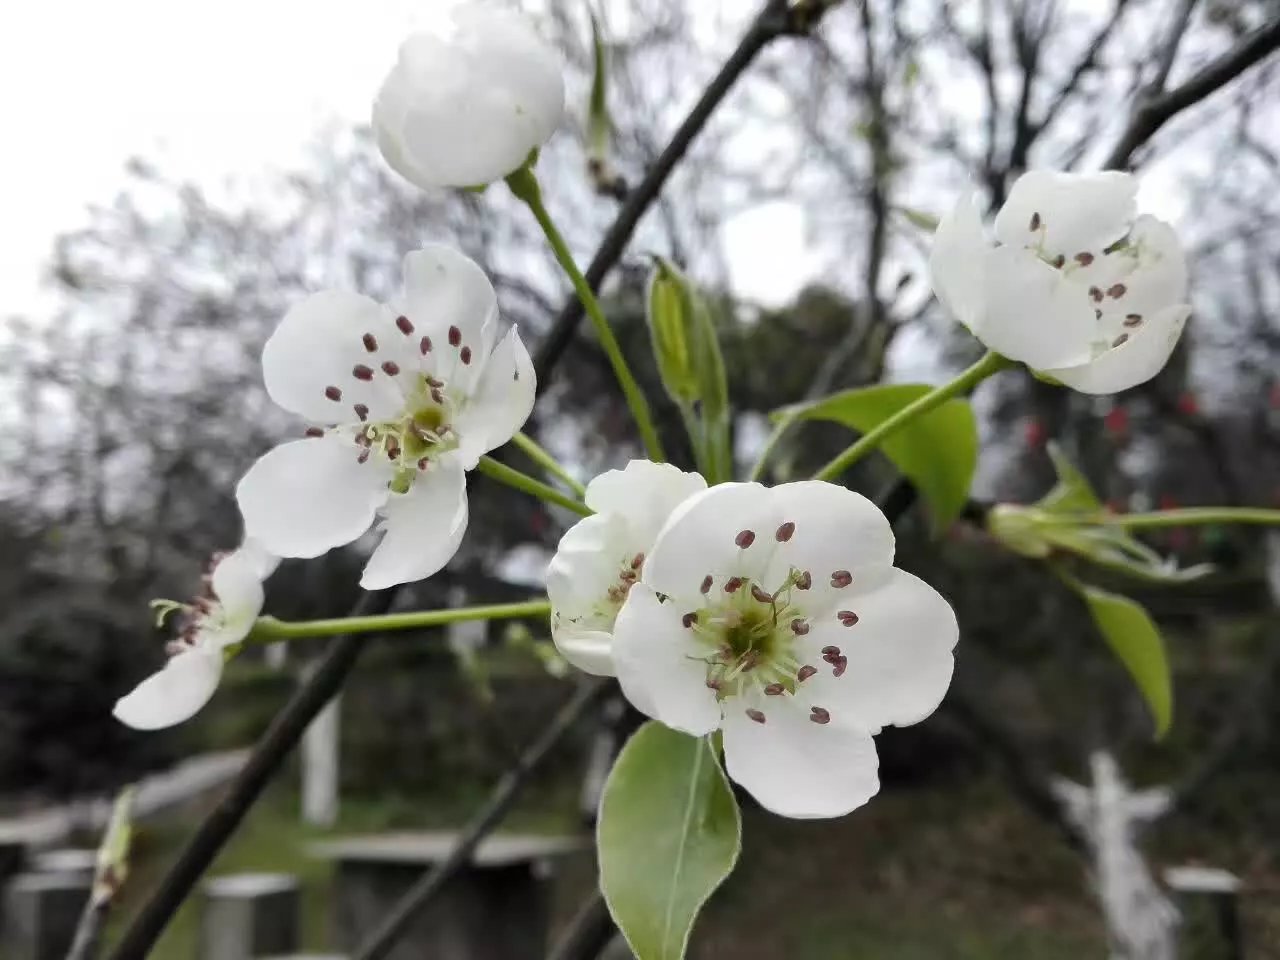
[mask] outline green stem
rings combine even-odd
[[[818,471],[812,479],[832,481],[883,443],[885,439],[921,416],[931,411],[953,397],[967,393],[982,381],[1012,363],[995,352],[988,352],[982,358],[951,381],[938,387],[911,403],[880,423]]]
[[[546,599],[525,602],[476,606],[453,609],[421,611],[381,615],[306,621],[282,621],[269,616],[259,618],[247,640],[254,643],[267,643],[291,639],[365,633],[376,633],[432,627],[467,621],[542,617],[550,614],[550,603]]]
[[[513,443],[532,460],[553,476],[562,481],[577,497],[581,498],[585,496],[585,486],[569,473],[552,455],[526,434],[518,431],[512,438]]]
[[[628,366],[617,341],[590,286],[574,261],[572,254],[543,203],[540,188],[532,170],[526,166],[508,176],[506,181],[513,194],[527,205],[541,228],[557,260],[570,280],[594,327],[601,346],[608,358],[637,425],[649,458],[657,462],[665,459],[647,402]]]
[[[1210,524],[1247,524],[1280,525],[1280,511],[1257,508],[1208,507],[1177,509],[1154,512],[1123,514],[1092,514],[1083,522],[1134,529],[1145,529]],[[1063,515],[1065,521],[1069,515]],[[1074,522],[1082,522],[1077,518]]]
[[[769,458],[784,435],[798,418],[791,415],[784,415],[775,425],[748,477],[748,481],[758,481],[762,477]]]
[[[582,516],[590,516],[594,512],[580,501],[566,495],[560,491],[502,463],[488,456],[482,456],[477,465],[478,471],[513,488],[521,490],[547,502],[561,506]]]

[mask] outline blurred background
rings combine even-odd
[[[0,162],[0,851],[92,847],[104,797],[140,778],[153,786],[116,922],[130,915],[323,647],[316,640],[236,658],[211,706],[177,730],[138,734],[110,718],[115,700],[163,662],[165,636],[151,626],[149,599],[192,597],[211,553],[239,541],[233,484],[253,459],[302,427],[271,405],[260,383],[260,346],[290,302],[328,285],[385,297],[398,285],[400,255],[427,239],[449,239],[489,269],[507,318],[536,346],[569,292],[529,219],[505,192],[422,194],[395,178],[372,146],[365,120],[375,91],[410,26],[440,13],[434,0],[304,3],[45,0],[0,12],[0,98],[7,144]],[[1156,744],[1140,700],[1074,594],[964,521],[936,542],[916,509],[899,523],[900,562],[935,584],[955,605],[963,632],[953,693],[927,723],[881,735],[883,795],[838,823],[785,822],[746,805],[744,860],[695,928],[693,957],[1135,958],[1097,897],[1098,853],[1071,823],[1053,778],[1094,784],[1103,750],[1134,789],[1170,787],[1170,808],[1142,830],[1133,877],[1186,865],[1226,870],[1238,881],[1239,956],[1280,958],[1280,544],[1249,528],[1164,531],[1148,540],[1183,563],[1214,562],[1217,573],[1193,585],[1132,591],[1160,622],[1175,670],[1175,726]],[[1280,11],[1274,0],[846,0],[811,37],[775,41],[743,78],[678,169],[604,290],[606,308],[680,458],[680,425],[653,372],[642,303],[649,252],[676,259],[715,301],[729,369],[738,462],[749,466],[768,432],[767,411],[837,389],[883,381],[939,380],[979,354],[930,299],[926,235],[902,211],[942,212],[970,184],[995,208],[1025,167],[1096,169],[1122,132],[1136,96],[1163,73],[1173,86]],[[974,501],[1034,501],[1053,483],[1045,444],[1060,441],[1115,511],[1212,504],[1280,507],[1280,66],[1274,56],[1164,127],[1133,159],[1144,175],[1140,206],[1175,223],[1190,252],[1195,316],[1171,364],[1156,380],[1116,398],[1088,398],[1006,371],[977,394],[984,443]],[[300,947],[341,947],[331,855],[319,840],[458,827],[576,682],[553,657],[543,622],[377,639],[325,718],[219,860],[215,873],[290,873],[300,889]],[[613,135],[605,171],[590,175],[581,137],[593,58],[586,2],[529,2],[568,65],[569,117],[538,163],[549,206],[584,263],[618,208],[618,195],[641,177],[756,12],[750,0],[603,0]],[[573,518],[473,476],[471,532],[448,570],[400,593],[404,609],[537,596],[537,573]],[[583,324],[526,428],[585,478],[641,453],[606,361]],[[515,809],[508,826],[530,835],[578,836],[588,821],[612,715],[606,708],[570,736]],[[286,562],[269,584],[267,611],[283,618],[341,616],[355,600],[364,543],[308,563]],[[849,442],[840,428],[811,424],[791,435],[774,479],[810,472]],[[589,851],[558,857],[546,922],[557,931],[595,880]],[[192,900],[153,955],[168,960],[198,955],[202,899]],[[849,480],[875,496],[895,477],[887,462],[870,461]]]

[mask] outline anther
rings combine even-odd
[[[361,464],[365,463],[369,459],[370,451],[367,447],[361,450],[357,457],[357,462]]]
[[[794,535],[796,524],[790,520],[782,524],[777,530],[775,534],[775,539],[779,542],[788,542]]]
[[[820,650],[824,657],[837,657],[840,655],[841,651],[839,647],[834,645],[827,645]]]
[[[773,604],[774,598],[766,592],[757,584],[753,583],[751,586],[751,596],[758,602],[764,604]]]
[[[1030,219],[1030,223],[1029,227],[1030,231],[1035,232],[1039,230],[1042,224],[1042,218],[1038,212],[1033,212],[1033,213]]]
[[[432,348],[432,342],[430,336],[423,336],[420,341],[420,350],[421,354],[425,355],[431,352]]]
[[[843,656],[838,656],[833,662],[833,676],[837,678],[841,677],[846,671],[848,663],[847,657]]]
[[[843,588],[849,586],[852,582],[852,576],[850,572],[846,570],[837,570],[832,573],[830,579],[830,586],[838,588]]]
[[[842,610],[837,613],[837,616],[843,626],[850,627],[858,623],[860,618],[855,612],[847,610]]]
[[[715,678],[708,677],[705,682],[708,688],[718,691],[721,687],[721,682]]]
[[[812,706],[809,719],[813,722],[824,725],[830,722],[830,714],[828,710],[818,706]]]
[[[763,692],[769,696],[778,696],[783,694],[786,689],[783,684],[775,682],[767,685],[763,688]]]
[[[1128,333],[1122,333],[1112,341],[1112,347],[1118,347],[1127,342],[1130,338]]]
[[[1052,264],[1055,268],[1060,269],[1065,265],[1066,259],[1065,255],[1059,254],[1053,259]]]
[[[734,593],[742,586],[744,582],[742,578],[738,577],[731,577],[726,582],[724,586],[724,591],[727,593]]]
[[[1132,313],[1126,316],[1123,322],[1123,326],[1130,328],[1136,327],[1141,324],[1143,319],[1140,314]]]
[[[1096,320],[1100,320],[1102,316],[1102,309],[1095,309],[1094,311]]]
[[[472,351],[470,346],[463,346],[460,351],[460,356],[461,362],[465,365],[469,365],[472,358]]]
[[[429,468],[430,460],[428,457],[423,457],[418,460],[417,467],[419,471],[425,471]]]
[[[1087,251],[1083,251],[1076,254],[1073,259],[1082,266],[1089,266],[1095,259],[1093,254]]]
[[[378,347],[377,341],[373,334],[369,333],[365,333],[362,338],[363,345],[367,351],[371,353],[377,351]]]
[[[369,412],[368,406],[362,403],[354,404],[354,410],[359,420],[363,422],[367,420]]]
[[[806,621],[802,618],[796,618],[791,621],[790,627],[793,633],[800,637],[806,635],[810,632],[810,627]]]
[[[327,386],[324,392],[326,397],[330,400],[336,402],[340,401],[342,397],[342,392],[337,386]]]
[[[795,584],[796,588],[803,591],[809,590],[812,586],[812,577],[810,571],[803,571],[800,576],[796,579]]]
[[[1122,283],[1117,283],[1108,288],[1107,295],[1117,299],[1121,297],[1125,294],[1127,287]]]
[[[395,322],[397,327],[404,335],[409,336],[414,332],[414,326],[406,316],[401,315],[397,317]]]
[[[1103,299],[1103,293],[1099,287],[1091,286],[1088,291],[1091,298],[1096,302],[1101,302]]]
[[[739,532],[735,538],[735,544],[740,548],[744,549],[750,547],[753,543],[755,539],[755,533],[748,529]]]
[[[394,435],[387,438],[385,449],[388,458],[394,460],[398,455],[400,451],[400,444],[398,439]]]
[[[398,364],[393,361],[385,361],[381,366],[382,370],[389,376],[396,376],[400,371]]]
[[[682,624],[684,628],[688,629],[698,622],[698,614],[695,612],[690,612],[683,615],[682,620]]]
[[[316,438],[323,437],[324,433],[323,429],[316,427],[308,427],[305,432],[305,436],[309,438]]]
[[[460,345],[462,336],[460,329],[456,326],[450,326],[448,333],[448,341],[451,346],[456,347]]]
[[[433,401],[438,404],[443,405],[444,401],[444,396],[439,387],[432,387],[430,391],[430,395]]]
[[[818,673],[817,668],[806,664],[799,669],[796,674],[797,682],[803,682]]]
[[[645,555],[642,551],[633,556],[630,562],[630,565],[633,570],[639,570],[643,566]]]
[[[708,574],[704,578],[700,586],[700,591],[703,595],[708,594],[711,588],[713,580],[712,576]]]
[[[763,724],[766,722],[766,718],[763,712],[754,708],[748,708],[745,712],[748,717],[757,723]]]
[[[374,373],[373,369],[363,364],[356,364],[352,370],[352,376],[359,380],[366,381],[371,381]]]

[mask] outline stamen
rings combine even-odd
[[[1082,266],[1089,266],[1095,259],[1093,254],[1087,251],[1083,251],[1076,254],[1073,259]]]
[[[382,370],[389,376],[396,376],[400,371],[398,364],[393,361],[386,361],[381,366]]]
[[[785,692],[785,688],[783,684],[776,682],[767,685],[763,688],[763,692],[769,696],[776,696],[781,695]]]
[[[1058,254],[1051,263],[1055,268],[1060,269],[1065,265],[1066,259],[1064,254]]]
[[[830,722],[830,712],[824,708],[817,706],[811,706],[810,721],[824,725]]]
[[[394,460],[398,455],[400,451],[400,444],[398,439],[393,435],[389,435],[386,440],[385,451],[388,458]]]
[[[336,402],[340,401],[342,396],[342,392],[338,387],[330,385],[326,387],[324,392],[326,397],[330,400]]]
[[[775,533],[775,539],[779,542],[787,542],[793,537],[796,527],[795,523],[791,521],[787,521],[780,526]]]
[[[357,462],[361,464],[365,463],[369,459],[370,453],[370,449],[365,446],[357,456]]]
[[[406,316],[401,315],[397,317],[395,322],[397,327],[404,335],[409,336],[414,332],[414,326]]]
[[[420,341],[420,350],[421,354],[425,355],[431,352],[432,348],[432,342],[430,336],[423,336]]]
[[[462,346],[460,353],[461,362],[465,365],[469,365],[472,358],[472,351],[470,346]]]
[[[444,396],[439,387],[432,387],[430,391],[430,396],[435,403],[442,405],[444,404]]]
[[[810,630],[809,624],[802,618],[796,618],[791,621],[790,627],[793,633],[798,636],[803,636],[808,634]]]
[[[418,460],[417,467],[420,471],[425,471],[429,468],[430,460],[428,457],[423,457]]]
[[[860,618],[855,612],[847,610],[837,612],[837,616],[843,626],[850,627],[858,623]]]
[[[751,584],[751,595],[757,602],[770,605],[774,602],[774,598],[755,583]]]
[[[803,591],[809,590],[812,586],[812,577],[810,571],[803,571],[800,576],[796,579],[795,584],[796,588]]]
[[[1130,338],[1129,333],[1122,333],[1112,341],[1112,347],[1118,347],[1127,342]]]
[[[754,708],[748,708],[745,712],[748,717],[757,723],[763,724],[766,722],[766,718],[763,712]]]
[[[841,651],[839,647],[834,645],[827,645],[822,648],[821,652],[825,658],[831,657],[832,658],[840,656]]]
[[[1132,313],[1127,315],[1122,325],[1129,328],[1137,327],[1142,323],[1143,319],[1140,314]]]
[[[635,554],[630,563],[631,568],[634,570],[640,570],[644,563],[645,555],[642,551]]]
[[[371,381],[374,373],[373,369],[363,364],[358,364],[353,367],[352,376],[359,380],[366,381]]]
[[[450,326],[448,333],[448,341],[450,346],[456,347],[460,345],[462,336],[460,329],[456,326]]]
[[[704,578],[700,586],[700,592],[705,595],[709,593],[713,580],[712,576],[708,574]]]
[[[1091,298],[1096,302],[1101,302],[1103,299],[1103,294],[1100,288],[1095,286],[1091,286],[1088,291]]]
[[[363,344],[366,350],[371,353],[376,352],[378,348],[378,345],[376,339],[372,333],[365,333],[362,338]]]
[[[817,668],[806,664],[799,669],[796,674],[797,682],[803,682],[818,673]]]
[[[852,582],[852,576],[850,572],[846,570],[837,570],[832,573],[830,579],[830,586],[837,588],[843,588],[849,586]]]
[[[737,534],[735,538],[735,543],[740,549],[745,549],[751,546],[755,539],[755,533],[748,529],[744,529]]]
[[[323,437],[324,433],[323,429],[316,427],[308,427],[305,432],[305,436],[309,438],[316,438]]]
[[[848,664],[847,656],[838,656],[833,663],[833,676],[837,678],[841,677],[846,671]]]
[[[1121,297],[1125,294],[1127,287],[1122,283],[1116,283],[1107,289],[1107,295],[1117,299]]]
[[[359,420],[363,422],[367,420],[369,412],[368,406],[362,403],[354,404],[354,411],[359,419]]]
[[[721,682],[718,680],[711,677],[708,677],[705,682],[707,687],[714,690],[720,690],[721,686]]]
[[[688,629],[698,622],[698,616],[697,612],[688,612],[682,618],[682,624],[684,628]]]
[[[742,578],[738,577],[731,577],[725,582],[724,591],[727,593],[734,593],[742,586],[744,582]]]
[[[1031,215],[1029,228],[1031,232],[1035,232],[1039,230],[1042,224],[1042,218],[1038,212],[1033,212],[1032,217]]]

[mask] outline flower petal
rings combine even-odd
[[[935,294],[946,310],[958,321],[977,335],[984,307],[984,274],[985,256],[992,246],[985,237],[974,193],[969,191],[962,195],[956,205],[939,223],[934,235],[929,262],[932,286]]]
[[[1048,368],[1043,371],[1066,385],[1083,393],[1096,395],[1116,393],[1144,383],[1158,374],[1168,362],[1191,312],[1189,304],[1177,304],[1145,317],[1141,326],[1132,331],[1126,341],[1107,350],[1090,362],[1063,368]]]
[[[591,673],[613,675],[612,661],[608,654],[619,603],[609,597],[609,590],[620,585],[619,574],[631,554],[625,541],[626,527],[622,517],[606,514],[596,514],[578,521],[564,534],[547,569],[546,588],[552,606],[551,625],[553,639],[563,655],[576,666]]]
[[[427,578],[442,569],[457,552],[468,523],[468,504],[464,469],[456,457],[443,457],[416,477],[408,493],[391,495],[383,509],[385,520],[379,525],[385,534],[367,563],[361,582],[363,589],[374,590]]]
[[[417,337],[428,336],[431,342],[430,358],[435,373],[452,388],[470,396],[493,349],[494,329],[498,314],[497,297],[491,282],[481,267],[460,251],[446,244],[430,243],[405,255],[402,266],[404,290],[401,305],[402,312],[414,325]],[[463,364],[464,347],[471,362]]]
[[[767,705],[764,724],[749,718],[743,705],[734,701],[727,706],[723,724],[726,773],[751,793],[760,804],[777,815],[795,818],[828,818],[842,816],[865,804],[879,790],[878,759],[873,739],[869,734],[834,722],[824,724],[814,723],[802,705],[788,698],[768,698],[777,702]]]
[[[949,687],[954,665],[953,649],[959,637],[955,615],[949,603],[928,584],[904,570],[893,569],[887,581],[864,593],[851,586],[843,609],[857,614],[857,621],[848,627],[833,613],[813,621],[804,640],[812,664],[820,671],[802,684],[806,702],[828,709],[833,721],[872,732],[886,725],[909,725],[923,720],[937,708]],[[830,645],[837,646],[849,662],[839,678],[821,662],[821,650]]]
[[[624,517],[629,531],[628,535],[636,552],[647,552],[651,548],[663,526],[677,506],[693,495],[707,488],[705,479],[697,473],[682,471],[670,464],[634,459],[624,469],[607,471],[597,476],[588,484],[584,498],[587,506],[599,513],[612,513]]]
[[[570,664],[587,673],[602,676],[616,676],[616,671],[612,654],[613,644],[613,634],[603,631],[579,629],[566,626],[553,631],[553,637],[558,650]]]
[[[977,335],[990,349],[1038,370],[1086,362],[1091,356],[1096,327],[1093,305],[1086,292],[1029,251],[1009,246],[996,248],[988,254],[986,270],[987,308]]]
[[[535,399],[536,382],[532,361],[514,325],[484,362],[482,372],[473,395],[454,420],[454,426],[459,436],[459,456],[467,469],[472,469],[481,455],[506,443],[524,424],[532,411]]]
[[[223,663],[221,649],[191,649],[174,655],[161,670],[142,681],[132,692],[117,701],[112,714],[119,720],[134,729],[151,730],[172,726],[188,719],[201,709],[213,695],[221,676]]]
[[[386,498],[391,468],[382,458],[375,456],[362,465],[357,460],[357,448],[349,441],[332,434],[325,437],[288,442],[273,448],[255,462],[238,484],[236,494],[247,535],[278,556],[310,558],[358,538],[373,521],[377,509]]]
[[[1123,236],[1134,216],[1138,182],[1132,175],[1116,171],[1082,174],[1035,170],[1024,173],[1014,184],[994,223],[996,237],[1001,243],[1018,248],[1037,246],[1050,258],[1060,255],[1070,259],[1083,251],[1099,256],[1103,248]]]
[[[248,552],[242,548],[221,559],[213,569],[211,577],[213,591],[222,609],[224,629],[219,631],[219,641],[223,644],[239,642],[247,635],[262,608],[264,601],[263,579],[264,555],[259,551]]]
[[[357,365],[371,366],[363,338],[368,333],[380,344],[391,344],[401,337],[394,325],[394,316],[385,307],[362,295],[338,290],[316,292],[291,308],[268,340],[263,350],[263,369],[266,388],[273,401],[285,409],[319,423],[356,423],[355,404],[365,404],[374,420],[393,417],[403,406],[403,397],[395,382],[379,374],[366,381],[352,375]]]
[[[682,612],[675,602],[660,602],[654,591],[641,582],[632,589],[618,616],[614,633],[613,657],[618,678],[624,693],[637,708],[672,728],[697,736],[708,734],[720,725],[720,709],[715,692],[706,685],[706,666],[702,659],[706,651],[699,649],[681,622]]]

